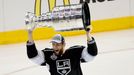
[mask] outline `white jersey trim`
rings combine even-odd
[[[44,57],[45,57],[43,52],[42,51],[38,51],[38,55],[32,58],[29,59],[34,62],[35,62],[35,63],[40,65],[45,62]]]
[[[95,56],[90,55],[88,52],[86,47],[85,47],[82,52],[82,54],[81,58],[83,59],[87,62],[92,61],[93,60]]]
[[[49,64],[46,63],[46,66],[49,71],[50,71],[50,67]]]

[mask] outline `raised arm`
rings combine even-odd
[[[45,59],[43,51],[38,51],[36,48],[33,38],[33,30],[28,30],[28,39],[26,47],[27,47],[27,54],[28,58],[37,64],[41,65],[45,63],[44,57]]]
[[[88,31],[86,32],[87,38],[87,47],[88,53],[92,55],[92,56],[96,56],[98,53],[98,51],[95,39],[91,36],[90,31]]]
[[[91,59],[95,59],[94,58],[98,53],[97,45],[96,44],[95,39],[91,36],[90,31],[86,31],[87,41],[87,47],[84,48],[82,52],[81,59],[82,62],[87,62],[93,60]]]
[[[83,25],[85,29],[87,38],[87,47],[84,48],[82,52],[81,58],[82,60],[80,61],[85,62],[92,60],[98,53],[97,45],[96,44],[95,40],[91,35],[90,33],[91,29],[91,19],[90,10],[87,2],[84,2],[82,6],[82,15]]]

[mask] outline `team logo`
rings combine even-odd
[[[71,70],[70,59],[65,59],[63,60],[57,60],[56,62],[57,68],[57,72],[62,75],[67,75]]]
[[[57,58],[57,56],[53,53],[54,54],[50,56],[52,57],[49,57],[53,60],[56,60]]]

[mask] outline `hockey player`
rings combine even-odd
[[[26,47],[27,45],[27,54],[29,59],[38,64],[42,66],[48,66],[50,74],[53,75],[83,75],[82,72],[80,64],[84,62],[88,62],[92,60],[96,56],[98,52],[96,43],[94,38],[91,36],[90,31],[91,30],[89,26],[90,26],[90,15],[89,11],[86,10],[90,9],[86,7],[88,7],[88,5],[86,2],[83,6],[83,18],[82,16],[84,28],[86,32],[87,40],[87,48],[86,46],[82,46],[76,45],[78,46],[73,46],[65,50],[65,40],[63,36],[59,34],[55,35],[52,39],[51,41],[52,45],[52,48],[46,48],[40,51],[37,50],[33,39],[32,33],[34,28],[32,30],[28,30],[28,41]]]
[[[26,47],[27,45],[27,54],[29,59],[38,64],[42,66],[48,65],[47,66],[49,67],[49,71],[51,75],[83,75],[81,70],[80,63],[85,62],[87,62],[93,59],[97,54],[97,48],[95,40],[92,36],[91,38],[90,31],[86,31],[87,39],[87,47],[83,46],[73,46],[68,49],[65,50],[64,48],[65,46],[65,40],[63,36],[59,34],[55,35],[52,39],[51,41],[52,45],[52,48],[45,48],[44,50],[38,51],[36,48],[32,35],[32,30],[28,30],[28,38],[29,38]]]

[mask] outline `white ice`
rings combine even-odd
[[[95,33],[91,34],[95,37],[97,44],[99,52],[98,56],[92,61],[81,65],[82,66],[82,70],[84,75],[134,75],[134,29],[130,29],[126,30],[113,31],[107,32]],[[20,44],[5,45],[1,45],[0,48],[0,75],[50,75],[46,67],[36,65],[27,58],[26,49],[26,43],[18,43]],[[74,45],[86,45],[86,36],[84,35],[78,35],[80,36],[65,37],[66,41],[66,48],[67,48]],[[41,40],[39,41],[35,41],[37,48],[37,49],[41,50],[45,48],[46,47],[51,47],[51,43],[48,42],[51,40]]]

